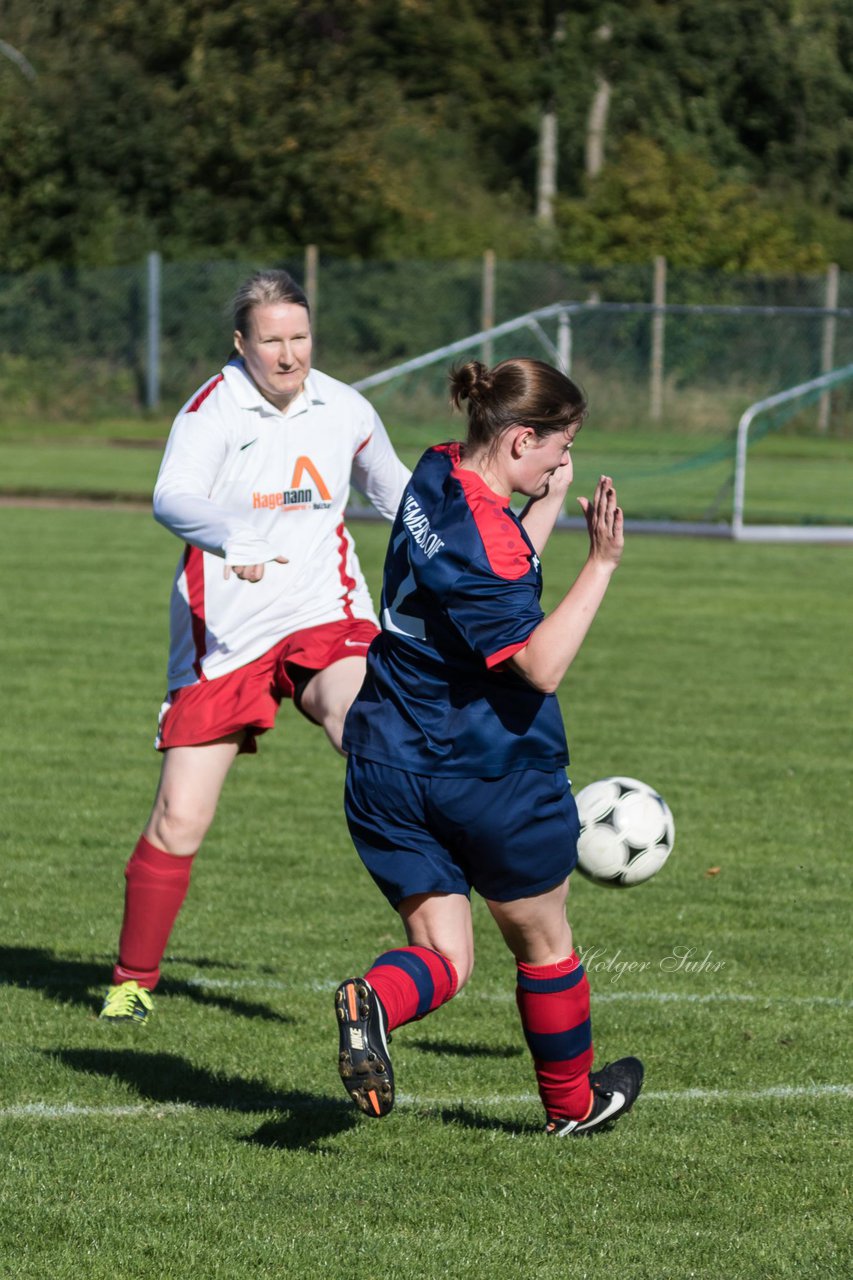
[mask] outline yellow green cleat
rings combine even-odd
[[[135,981],[128,981],[109,987],[98,1019],[112,1023],[125,1022],[144,1023],[153,1011],[153,1000],[150,992]]]

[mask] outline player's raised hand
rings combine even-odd
[[[265,565],[263,563],[252,565],[224,565],[223,578],[228,581],[232,573],[239,579],[249,582],[259,582],[264,576]],[[273,563],[288,564],[288,558],[281,556],[276,556]]]
[[[612,477],[602,475],[597,484],[592,501],[584,497],[579,497],[578,501],[586,519],[590,540],[590,557],[614,565],[619,564],[624,546],[624,524],[622,511],[618,504]]]

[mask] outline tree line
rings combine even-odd
[[[19,272],[45,265],[106,266],[138,261],[154,247],[172,260],[232,257],[284,260],[311,242],[327,253],[361,259],[468,258],[492,246],[504,257],[613,265],[664,256],[675,266],[768,274],[814,273],[833,261],[853,271],[853,7],[841,0],[575,0],[115,0],[6,0],[0,14],[0,271]]]

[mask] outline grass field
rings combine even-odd
[[[686,435],[673,431],[598,431],[593,424],[581,434],[574,454],[578,491],[585,492],[603,471],[616,477],[620,499],[628,515],[636,519],[699,521],[731,520],[734,470],[734,435]],[[97,424],[82,437],[78,429],[56,423],[33,439],[19,427],[0,429],[0,495],[77,494],[119,500],[123,497],[147,499],[156,477],[169,424],[161,420]],[[746,488],[746,520],[753,523],[853,525],[853,438],[769,434],[750,449]],[[450,418],[435,426],[400,426],[389,419],[389,428],[400,456],[410,465],[436,440],[450,438],[460,422]]]
[[[121,923],[122,869],[149,808],[159,764],[151,742],[164,679],[167,592],[179,545],[142,512],[0,509],[4,546],[2,851],[0,1276],[24,1280],[221,1280],[321,1277],[331,1280],[414,1280],[501,1275],[527,1280],[777,1280],[850,1276],[850,932],[847,902],[851,819],[850,614],[853,561],[850,548],[734,545],[717,541],[635,537],[588,643],[562,689],[577,787],[612,772],[640,776],[660,788],[676,814],[676,850],[658,878],[625,893],[576,882],[569,913],[591,975],[597,1062],[634,1052],[647,1063],[645,1095],[612,1133],[573,1142],[547,1142],[513,1002],[514,965],[477,902],[478,964],[468,990],[428,1020],[399,1030],[392,1045],[401,1101],[388,1120],[373,1123],[354,1112],[337,1080],[333,987],[401,936],[395,917],[363,872],[347,836],[340,801],[344,764],[289,706],[255,758],[237,762],[173,937],[154,1016],[145,1028],[106,1028],[95,1020]],[[543,566],[551,602],[582,561],[583,539],[563,533],[553,538]],[[387,529],[366,523],[355,530],[370,583],[377,585]]]

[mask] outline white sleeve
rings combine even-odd
[[[390,520],[395,518],[404,488],[411,474],[397,456],[382,422],[374,410],[368,406],[370,415],[368,426],[369,435],[353,459],[352,478],[354,485],[372,504],[381,515]]]
[[[280,553],[243,518],[225,509],[209,497],[229,451],[222,427],[209,417],[194,413],[179,415],[172,427],[154,490],[153,511],[155,519],[179,538],[202,550],[224,558],[228,564],[260,564],[274,559]]]

